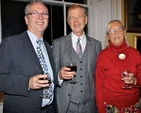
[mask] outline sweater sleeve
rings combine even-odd
[[[102,58],[103,57],[99,55],[96,66],[96,101],[98,108],[98,113],[106,113],[104,106],[103,89],[104,75],[104,69],[102,65],[102,60],[103,62]]]
[[[139,86],[141,89],[141,57],[139,57],[137,61],[138,61],[137,65],[136,66],[137,72],[137,76],[136,77],[137,81],[136,86]]]

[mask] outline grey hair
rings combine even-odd
[[[26,5],[25,10],[25,16],[29,13],[30,7],[30,6],[34,4],[39,3],[46,7],[46,8],[48,12],[48,9],[46,5],[40,0],[37,0],[33,1]]]
[[[110,46],[109,45],[107,36],[109,33],[109,29],[110,31],[111,24],[116,22],[120,23],[122,28],[123,28],[124,31],[125,29],[125,28],[123,24],[120,20],[112,20],[107,24],[106,31],[106,47]],[[129,44],[128,44],[126,35],[124,36],[127,44],[129,47]]]

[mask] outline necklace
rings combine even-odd
[[[117,53],[117,55],[120,60],[124,60],[127,56],[129,52],[129,48],[128,50],[129,46],[129,45],[126,44],[126,41],[124,41],[123,44],[119,45],[120,46],[115,46],[111,43],[110,42],[110,46],[109,46],[112,52],[114,52],[116,55]]]
[[[126,57],[127,56],[123,53],[122,53],[118,55],[118,57],[120,60],[124,60]]]
[[[126,57],[125,53],[119,53],[115,52],[112,50],[110,51],[114,52],[117,56],[118,54],[118,58],[121,60],[124,60]]]

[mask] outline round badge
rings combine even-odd
[[[124,60],[126,57],[126,55],[122,53],[120,54],[119,55],[119,59]]]

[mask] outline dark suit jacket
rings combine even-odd
[[[39,107],[41,107],[42,99],[40,96],[43,92],[42,89],[34,90],[28,90],[29,80],[29,78],[33,76],[38,74],[42,74],[43,72],[33,47],[28,35],[26,31],[22,33],[22,34],[5,38],[0,46],[0,91],[3,91],[5,95],[4,98],[4,113],[40,113],[40,111]],[[55,68],[54,61],[52,55],[52,50],[50,46],[47,42],[44,41],[49,57],[54,76],[54,82],[58,81],[56,76],[55,75]]]
[[[88,51],[87,68],[86,70],[89,82],[88,84],[90,85],[90,97],[88,99],[91,100],[91,106],[90,104],[91,112],[89,113],[96,113],[97,108],[96,110],[95,95],[95,89],[94,85],[95,85],[94,81],[95,67],[97,57],[101,49],[101,42],[100,42],[97,40],[88,36],[86,36],[87,46]],[[54,40],[53,43],[53,54],[56,65],[57,74],[59,72],[61,68],[65,65],[65,63],[71,60],[73,55],[72,52],[71,53],[73,47],[72,46],[71,34],[66,35],[68,36],[64,36],[60,38]],[[72,92],[73,85],[71,84],[67,81],[63,81],[62,85],[58,87],[56,93],[57,97],[58,113],[66,113],[67,110],[69,105],[70,99]],[[87,101],[89,100],[85,100]],[[87,97],[87,94],[86,95]]]

